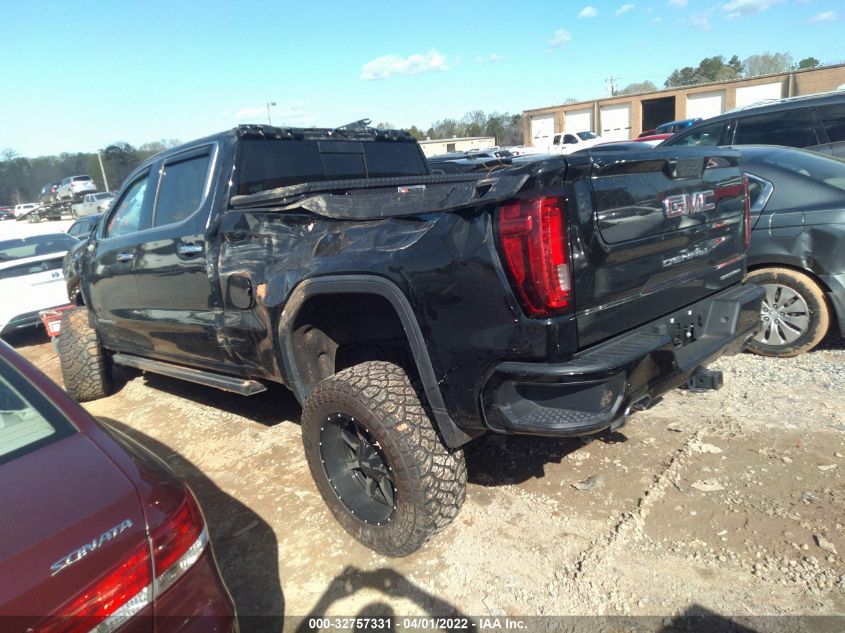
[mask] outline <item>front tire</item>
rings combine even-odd
[[[830,323],[829,309],[822,290],[812,278],[800,272],[786,268],[763,268],[751,272],[747,277],[747,281],[762,286],[766,292],[761,311],[762,328],[749,344],[748,350],[759,355],[784,358],[797,356],[814,348],[827,334]]]
[[[369,361],[346,369],[320,382],[306,399],[302,416],[302,429],[305,454],[318,490],[339,523],[353,536],[366,546],[384,555],[395,557],[410,555],[456,517],[465,499],[466,471],[462,451],[451,451],[442,443],[406,373],[398,366],[384,361]]]
[[[62,321],[58,345],[62,376],[66,391],[76,402],[84,402],[102,398],[111,394],[113,390],[111,363],[107,354],[100,344],[96,332],[89,324],[87,308],[82,307],[65,311],[62,316]]]

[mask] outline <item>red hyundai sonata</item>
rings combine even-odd
[[[216,565],[203,515],[191,491],[157,458],[127,437],[102,427],[50,380],[0,340],[0,621],[4,632],[59,633],[93,632],[160,633],[238,632],[234,606]]]

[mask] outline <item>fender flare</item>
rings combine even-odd
[[[450,448],[456,448],[471,440],[476,435],[470,435],[456,425],[447,411],[418,322],[408,300],[397,286],[387,279],[373,275],[334,275],[303,280],[291,292],[280,315],[277,331],[280,351],[280,360],[287,383],[299,402],[303,403],[309,394],[294,361],[292,326],[301,307],[307,299],[320,295],[353,293],[377,295],[389,301],[399,318],[405,332],[434,420],[445,443]]]

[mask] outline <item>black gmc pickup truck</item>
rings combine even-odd
[[[151,157],[126,180],[113,205],[85,246],[74,255],[83,306],[65,313],[59,345],[65,387],[80,402],[109,394],[113,362],[250,395],[272,382],[287,385],[301,403],[304,450],[317,487],[338,521],[356,538],[384,555],[410,554],[457,515],[465,495],[466,471],[460,446],[486,432],[562,436],[583,435],[619,427],[631,411],[645,408],[671,388],[711,389],[721,387],[721,374],[705,369],[717,356],[740,351],[759,326],[762,289],[742,284],[749,231],[747,189],[735,151],[719,148],[676,148],[545,158],[489,173],[432,175],[417,143],[407,133],[352,126],[335,129],[294,129],[247,125]]]

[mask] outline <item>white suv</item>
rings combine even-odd
[[[96,192],[97,188],[92,178],[86,175],[81,175],[64,178],[61,182],[56,192],[56,197],[58,200],[67,199],[72,199],[88,192]]]

